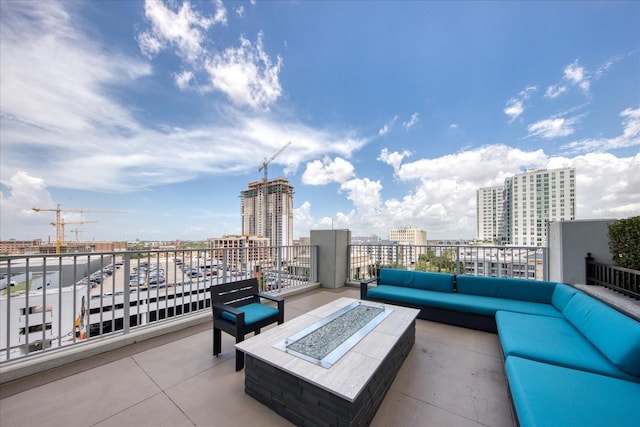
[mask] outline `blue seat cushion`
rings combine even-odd
[[[636,377],[640,377],[640,323],[609,306],[583,293],[573,296],[564,309],[563,314],[573,326],[577,329],[612,362],[620,369]]]
[[[456,279],[458,293],[526,301],[541,303],[551,304],[552,298],[556,283],[521,279],[484,277],[459,275]]]
[[[537,361],[591,372],[632,381],[640,382],[640,378],[634,377],[620,370],[564,318],[542,316],[502,311],[497,311],[496,316],[496,323],[499,337],[505,357],[516,356]]]
[[[412,288],[405,288],[396,286],[380,285],[368,290],[367,295],[372,298],[393,302],[411,304],[417,306],[434,307],[470,313],[492,316],[499,310],[504,310],[548,316],[560,317],[563,315],[551,305],[525,301],[511,300],[500,298],[434,291]]]
[[[640,383],[628,382],[619,379],[510,356],[506,359],[505,368],[520,427],[541,426],[557,426],[624,427],[640,425],[640,412],[638,408],[638,396],[640,396]]]
[[[237,309],[245,313],[245,325],[250,325],[270,317],[278,314],[278,310],[279,309],[258,303],[253,303],[237,307]],[[235,322],[237,317],[233,314],[225,311],[226,312],[222,312],[221,317],[229,321]]]

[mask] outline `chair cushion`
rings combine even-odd
[[[506,359],[505,368],[513,401],[521,427],[538,426],[558,426],[623,427],[640,425],[640,413],[638,409],[638,396],[640,396],[640,384],[591,373],[510,356]]]
[[[501,344],[505,357],[516,356],[537,361],[624,379],[639,382],[640,379],[627,374],[619,369],[610,361],[564,318],[542,316],[502,311],[497,311],[496,316],[496,323]]]
[[[241,311],[245,312],[245,325],[250,325],[270,317],[278,315],[278,309],[276,308],[265,305],[258,303],[253,303],[242,306],[236,308]],[[222,312],[221,317],[229,321],[234,322],[236,321],[236,316],[228,312]]]

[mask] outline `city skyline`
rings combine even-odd
[[[83,226],[82,240],[204,240],[210,237],[239,234],[243,228],[239,192],[262,177],[259,167],[289,140],[292,144],[269,164],[269,178],[285,177],[294,188],[293,239],[309,235],[310,229],[350,229],[354,235],[388,236],[389,230],[410,225],[426,230],[430,239],[473,239],[476,235],[476,190],[504,184],[505,179],[532,169],[576,168],[576,219],[625,218],[640,214],[640,31],[640,3],[634,2],[235,2],[178,2],[0,1],[0,240],[55,239],[54,214],[33,212],[31,208],[128,211],[124,215],[67,214],[65,221],[97,221]]]

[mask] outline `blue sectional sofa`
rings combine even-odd
[[[452,274],[423,272],[392,269],[381,269],[378,277],[361,283],[361,299],[383,302],[391,302],[420,309],[419,318],[427,320],[433,320],[465,327],[493,332],[497,332],[495,317],[496,311],[503,310],[562,318],[562,309],[577,290],[569,286],[552,282],[532,281],[520,279],[468,276],[456,276]],[[375,282],[376,286],[370,287]]]
[[[505,368],[513,404],[521,426],[640,426],[640,322],[566,284],[518,279],[480,277],[389,269],[382,269],[377,279],[361,282],[361,298],[370,300],[414,307],[421,309],[419,317],[498,333],[505,359]]]

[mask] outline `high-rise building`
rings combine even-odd
[[[265,185],[264,180],[248,183],[248,189],[241,191],[242,234],[269,238],[269,246],[289,246],[293,244],[293,188],[285,178],[270,179]]]
[[[503,237],[505,242],[514,245],[547,246],[548,222],[553,221],[574,220],[576,213],[576,186],[575,167],[549,170],[544,169],[527,171],[505,180],[505,187],[504,230]]]
[[[482,240],[496,240],[502,244],[528,246],[547,246],[548,223],[552,221],[574,220],[576,216],[576,185],[575,168],[548,169],[531,170],[506,179],[503,187],[484,188],[477,191],[477,239]],[[497,230],[496,239],[489,239]],[[501,211],[499,201],[501,196],[503,200]]]
[[[504,187],[501,186],[497,187],[488,187],[477,190],[477,222],[476,239],[480,241],[492,242],[497,243],[500,238],[500,234],[503,227]]]

